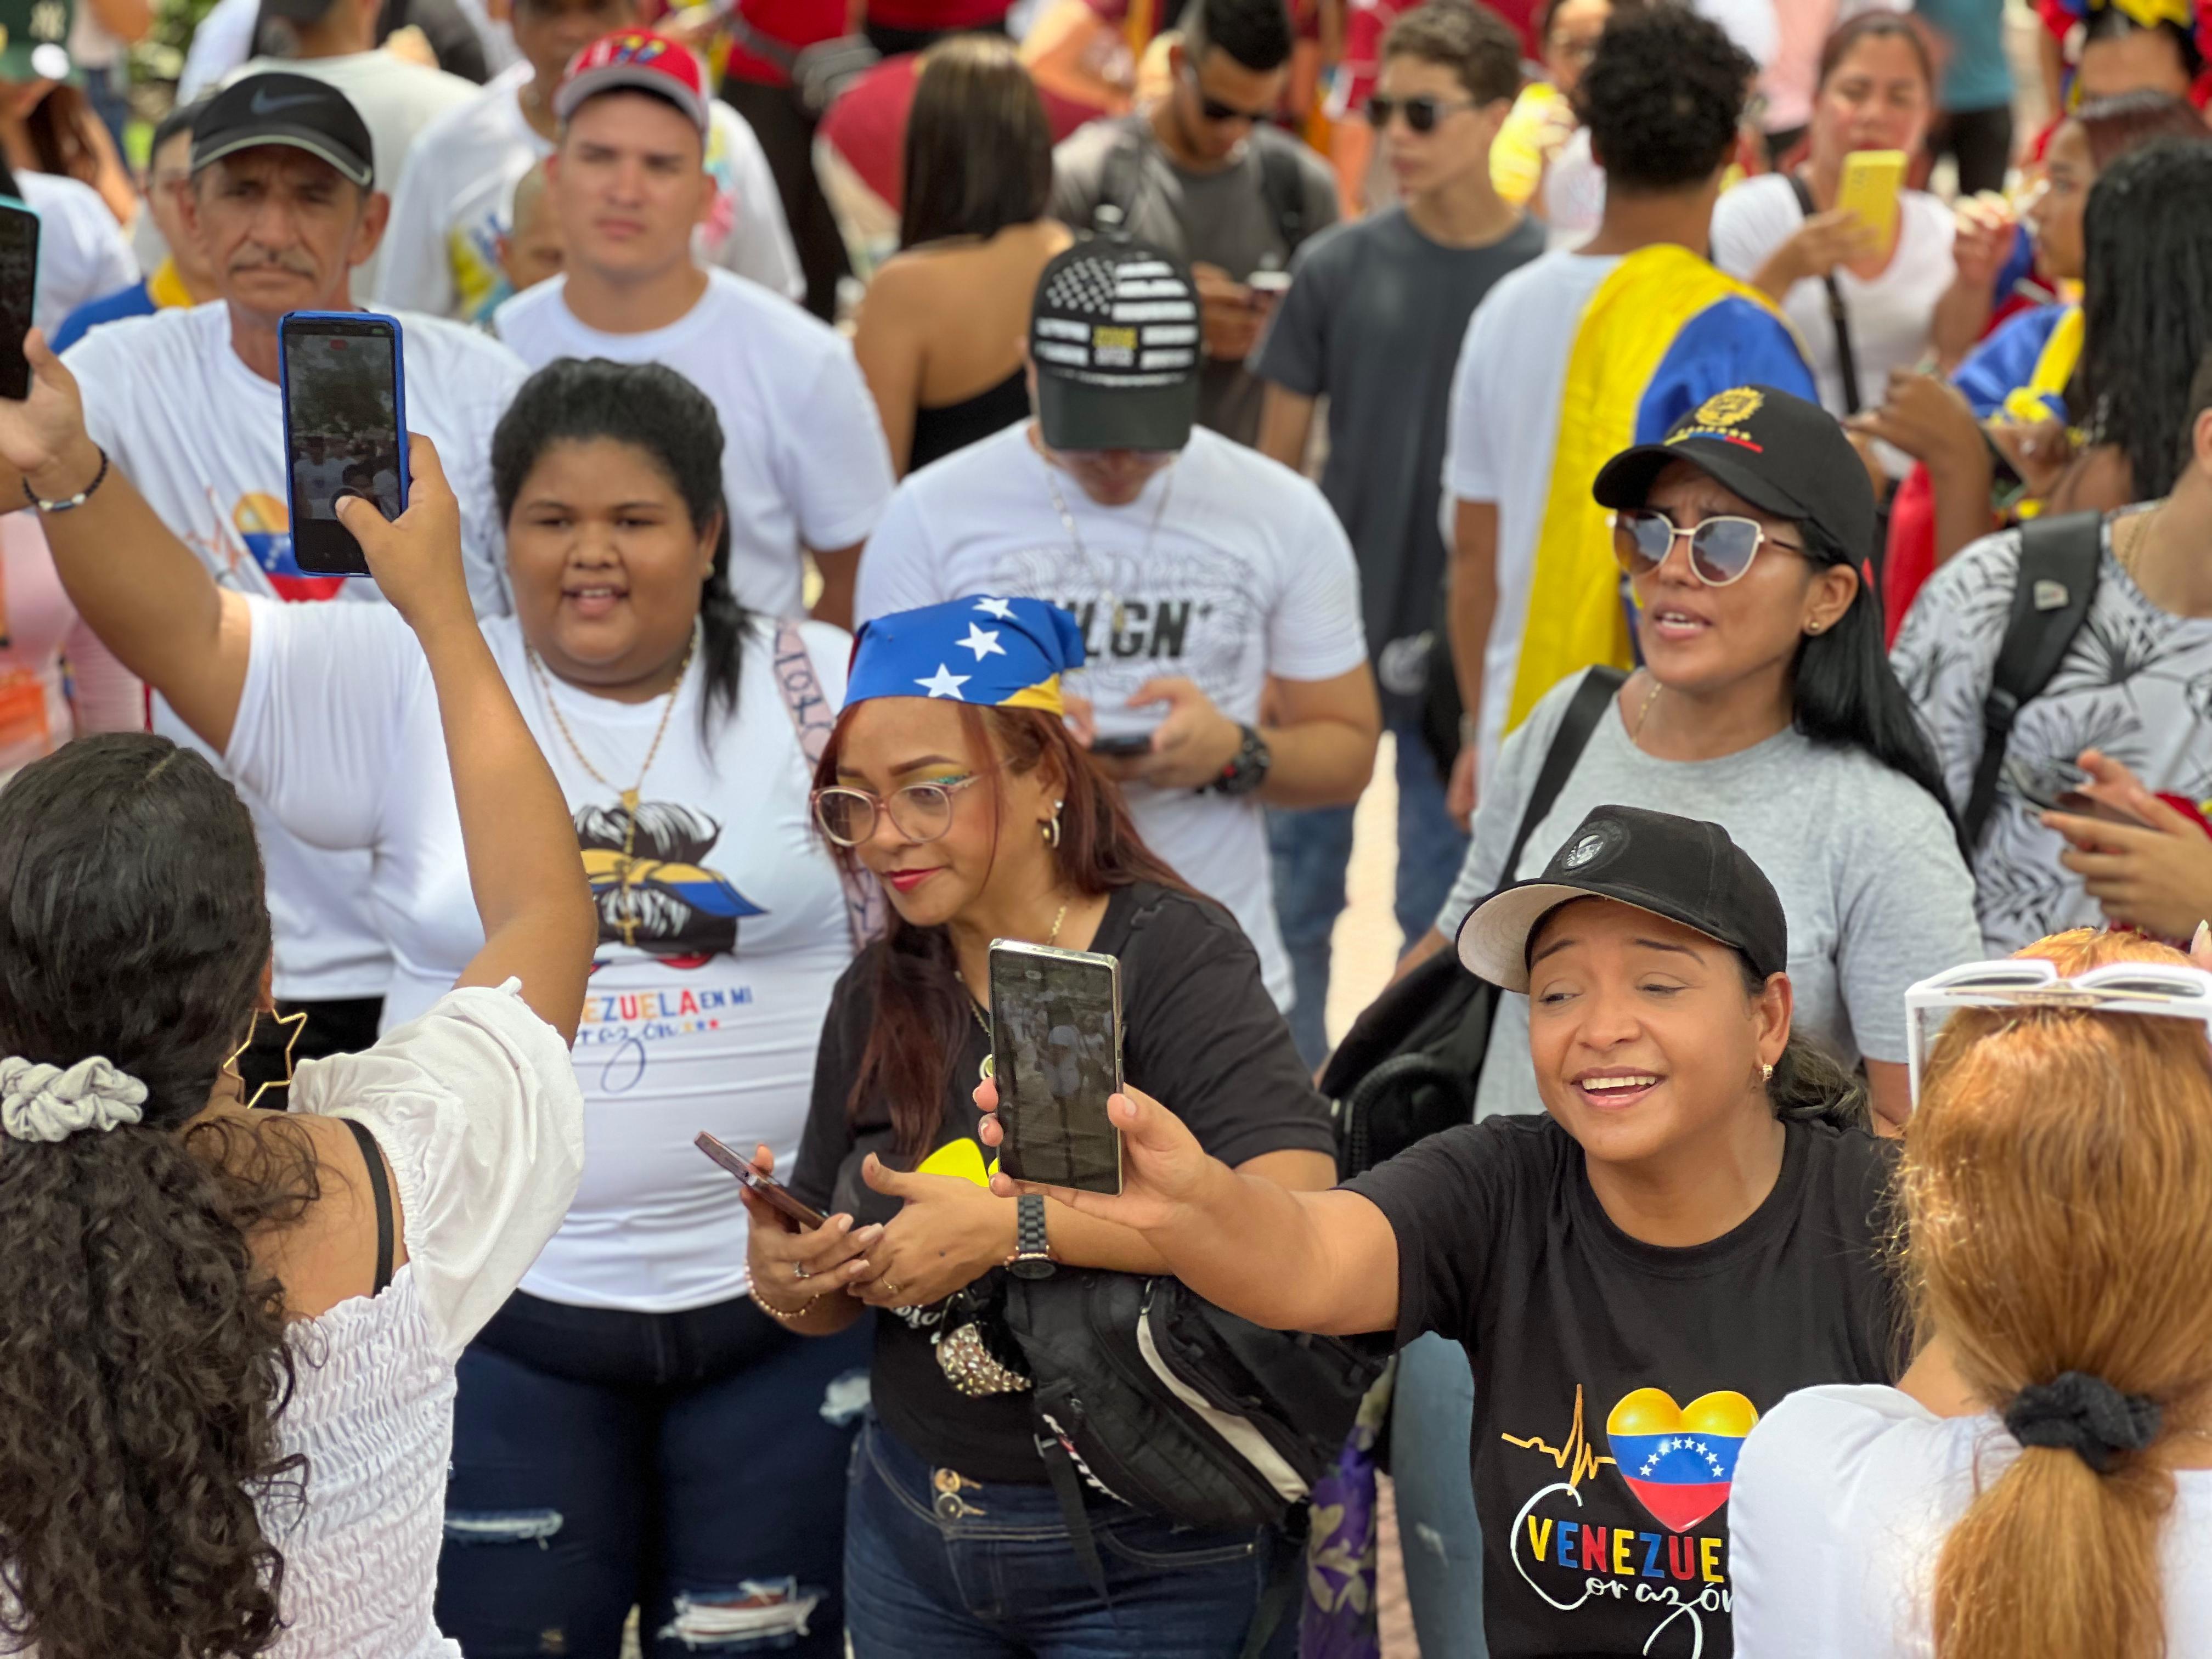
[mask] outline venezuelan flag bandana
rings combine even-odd
[[[982,597],[963,599],[879,617],[863,625],[857,635],[849,672],[845,706],[871,698],[906,697],[951,700],[980,706],[1039,708],[1055,714],[1063,713],[1062,675],[1084,665],[1085,649],[1079,627],[1071,612],[1035,599]]]

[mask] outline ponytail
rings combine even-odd
[[[263,1652],[280,1634],[283,1559],[273,1539],[303,1494],[303,1460],[282,1455],[276,1423],[294,1379],[282,1285],[253,1261],[250,1233],[294,1219],[315,1193],[312,1151],[297,1125],[184,1127],[204,1109],[223,1061],[249,1035],[270,941],[252,823],[235,793],[199,756],[143,733],[85,738],[24,769],[0,793],[0,1054],[67,1068],[98,1054],[144,1087],[137,1121],[33,1139],[36,1115],[11,1096],[0,1137],[0,1635],[49,1659],[227,1659]]]

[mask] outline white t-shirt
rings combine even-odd
[[[1862,403],[1869,407],[1879,404],[1890,372],[1918,363],[1929,349],[1934,307],[1954,279],[1953,214],[1940,200],[1921,191],[1905,190],[1899,196],[1899,234],[1893,256],[1880,276],[1866,280],[1839,266],[1835,273],[1849,319]],[[1747,282],[1775,249],[1802,227],[1806,219],[1786,176],[1770,174],[1746,180],[1721,196],[1711,226],[1712,259],[1724,270]],[[1837,339],[1824,282],[1808,277],[1792,285],[1783,302],[1817,375],[1823,405],[1839,416],[1847,413]]]
[[[554,147],[524,119],[519,97],[533,72],[523,63],[473,91],[472,100],[424,129],[415,163],[390,175],[397,183],[376,302],[480,322],[513,292],[499,264],[497,242],[510,227],[513,192],[522,176]],[[701,258],[795,301],[805,295],[805,279],[767,158],[751,127],[734,108],[717,100],[713,106],[705,166],[716,182],[715,201],[696,240]]]
[[[1273,461],[1200,427],[1179,458],[1127,507],[1101,507],[1064,474],[1057,483],[1081,538],[1077,550],[1055,507],[1045,465],[1025,422],[945,458],[903,480],[862,557],[855,609],[858,620],[969,595],[1030,596],[1060,605],[1076,614],[1085,632],[1088,663],[1074,686],[1092,699],[1105,735],[1149,731],[1163,711],[1125,709],[1126,700],[1147,679],[1180,675],[1193,679],[1230,720],[1256,725],[1265,679],[1326,680],[1366,662],[1357,567],[1344,531],[1316,488]],[[1125,793],[1136,824],[1150,848],[1196,889],[1227,908],[1257,948],[1269,992],[1285,1009],[1293,1000],[1289,966],[1275,919],[1263,810],[1256,799],[1130,785]],[[1124,612],[1121,631],[1100,611],[1108,595]]]
[[[720,270],[709,270],[703,296],[683,319],[662,329],[632,334],[611,334],[583,325],[565,304],[565,276],[550,279],[499,307],[492,328],[533,370],[563,356],[659,362],[684,374],[714,402],[722,427],[725,490],[732,528],[731,584],[740,604],[767,615],[795,616],[802,612],[803,549],[837,550],[867,538],[890,499],[894,477],[880,420],[849,345],[839,334],[803,310]]]
[[[1808,1389],[1785,1398],[1753,1427],[1740,1450],[1729,1502],[1735,1650],[1746,1659],[1931,1659],[1930,1606],[1934,1569],[1942,1545],[1981,1481],[1993,1480],[2019,1449],[1995,1415],[1942,1419],[1892,1387],[1832,1384]],[[2160,1529],[2168,1659],[2212,1657],[2212,1470],[2183,1470],[2176,1474],[2177,1501]]]
[[[1496,763],[1515,680],[1537,544],[1549,491],[1566,365],[1589,301],[1620,260],[1556,251],[1499,279],[1475,310],[1460,354],[1453,383],[1441,510],[1447,546],[1452,544],[1456,500],[1497,502],[1498,512],[1496,562],[1497,602],[1485,659],[1481,708],[1478,714],[1477,779],[1487,778]]]
[[[178,104],[188,103],[204,91],[212,88],[251,54],[254,31],[259,11],[259,0],[219,0],[194,28],[175,97]]]
[[[515,621],[487,619],[485,638],[573,809],[602,917],[602,936],[574,1056],[586,1103],[585,1178],[567,1220],[522,1283],[533,1294],[570,1304],[668,1312],[727,1300],[746,1291],[745,1218],[732,1180],[690,1144],[702,1128],[743,1151],[765,1141],[789,1169],[808,1109],[816,1050],[832,986],[852,958],[842,888],[810,816],[811,775],[774,672],[771,630],[761,625],[745,638],[736,719],[721,721],[711,751],[699,735],[705,664],[695,661],[675,699],[627,705],[534,673]],[[387,606],[288,606],[255,603],[249,669],[226,760],[287,830],[311,844],[374,860],[371,910],[394,961],[384,1018],[388,1030],[431,1006],[483,942],[471,890],[434,691],[417,642]],[[667,713],[665,737],[645,779],[629,888],[620,886],[624,825],[615,791],[594,780],[549,709],[548,696],[592,766],[629,784]],[[840,629],[802,624],[818,681],[833,707],[842,701],[850,640]],[[636,945],[625,945],[619,918],[635,901]]]
[[[129,287],[140,278],[139,266],[112,212],[96,190],[72,178],[40,172],[19,171],[15,175],[22,202],[40,214],[40,224],[33,322],[49,337],[76,307]]]
[[[371,134],[375,188],[390,192],[419,133],[437,117],[475,100],[481,88],[465,78],[401,58],[386,49],[332,57],[290,59],[254,58],[242,64],[222,80],[225,86],[251,75],[275,71],[300,74],[327,82],[343,94],[362,118]],[[353,291],[362,295],[376,294],[379,269],[392,239],[389,228],[380,246],[353,272]]]
[[[82,389],[88,428],[164,522],[227,587],[279,599],[383,601],[371,581],[301,575],[291,551],[280,392],[246,367],[233,349],[228,304],[217,301],[116,322],[90,333],[64,356]],[[409,424],[434,442],[460,503],[471,592],[480,608],[503,602],[502,536],[489,482],[490,433],[526,372],[511,353],[479,334],[438,319],[401,319]],[[309,1000],[382,995],[389,976],[390,961],[367,908],[369,859],[365,853],[332,853],[299,843],[248,793],[262,843],[276,945],[277,995]],[[180,742],[200,745],[157,698],[155,727]]]

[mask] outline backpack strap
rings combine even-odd
[[[1627,678],[1626,671],[1601,665],[1589,669],[1575,693],[1547,752],[1501,872],[1500,886],[1514,882],[1522,855],[1538,823],[1549,813],[1598,725]]]
[[[1857,414],[1863,406],[1848,312],[1837,276],[1832,270],[1821,278],[1826,289],[1830,318],[1835,336],[1846,415]],[[1794,172],[1784,173],[1804,216],[1809,220],[1817,210],[1808,184]]]
[[[1310,232],[1304,179],[1297,152],[1288,146],[1266,143],[1256,133],[1252,141],[1258,151],[1262,193],[1280,240],[1285,243],[1284,262],[1285,266]]]
[[[2023,526],[2015,590],[1983,712],[1984,742],[1960,830],[1967,849],[1977,848],[1992,811],[2012,727],[2021,708],[2043,692],[2083,623],[2094,594],[2102,550],[2103,514],[2094,510],[2033,520]]]
[[[1095,235],[1128,238],[1137,199],[1146,184],[1143,134],[1133,123],[1127,123],[1107,153],[1101,167],[1099,196],[1092,209],[1091,228]]]
[[[795,621],[781,618],[775,625],[774,675],[809,768],[820,761],[836,719],[818,682],[804,639]],[[848,928],[856,955],[883,933],[886,923],[882,891],[875,879],[848,860],[832,855],[844,894]]]

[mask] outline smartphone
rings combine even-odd
[[[2015,757],[2007,758],[2002,775],[2021,797],[2036,808],[2094,818],[2106,823],[2136,828],[2148,827],[2141,818],[2095,799],[2082,790],[2088,775],[2081,768],[2069,763],[2037,767]]]
[[[1876,233],[1880,246],[1887,249],[1895,231],[1900,192],[1907,165],[1906,153],[1899,150],[1852,151],[1844,157],[1836,206],[1855,213]]]
[[[1115,957],[1000,939],[989,945],[994,1073],[1000,1091],[1000,1169],[1012,1178],[1115,1195],[1122,1189],[1121,1137],[1108,1115],[1108,1101],[1121,1086],[1121,1008],[1118,961]]]
[[[404,511],[409,483],[400,325],[392,318],[371,313],[289,313],[279,322],[279,355],[293,557],[301,573],[364,577],[371,574],[359,544],[337,518],[336,502],[343,495],[363,495],[391,520]]]
[[[794,1197],[787,1187],[757,1168],[751,1161],[733,1151],[711,1133],[702,1131],[695,1138],[695,1145],[778,1212],[796,1224],[803,1231],[822,1226],[828,1218]]]
[[[1098,736],[1089,744],[1089,752],[1095,755],[1115,757],[1131,757],[1149,754],[1152,750],[1152,738],[1148,732],[1118,736]]]
[[[24,338],[33,323],[40,234],[40,219],[36,210],[12,198],[0,197],[0,396],[20,402],[28,398],[32,373],[24,352]]]

